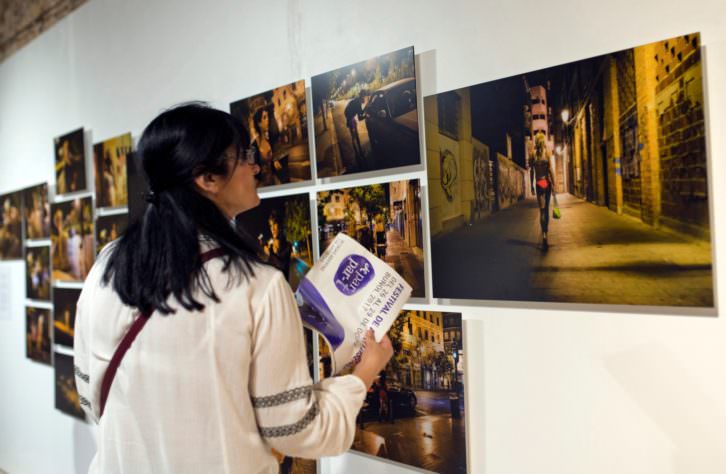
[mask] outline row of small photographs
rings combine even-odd
[[[26,289],[28,299],[44,301],[50,300],[50,289],[51,281],[65,281],[78,282],[83,281],[95,260],[95,255],[108,243],[114,240],[124,232],[128,221],[127,213],[122,213],[98,216],[94,222],[92,212],[92,199],[87,197],[50,205],[53,217],[50,236],[51,246],[34,246],[26,248],[25,255],[27,284]]]
[[[94,183],[96,206],[100,208],[111,208],[126,207],[128,200],[126,180],[127,176],[127,159],[132,150],[132,138],[130,133],[126,133],[93,145]],[[55,173],[56,195],[60,196],[75,193],[85,192],[89,190],[89,183],[86,177],[86,161],[84,128],[80,128],[54,139],[55,159]]]
[[[317,177],[322,178],[389,169],[420,164],[419,136],[416,95],[416,82],[413,46],[312,77],[313,125],[315,132]],[[261,187],[308,181],[312,178],[309,140],[308,107],[304,80],[300,80],[229,104],[230,111],[245,127],[260,166]],[[132,136],[128,133],[96,144],[93,148],[94,175],[96,206],[100,208],[114,208],[127,206],[127,164],[132,147]],[[89,183],[86,178],[85,129],[81,128],[55,138],[56,195],[89,191]]]
[[[423,237],[420,186],[419,180],[405,180],[318,192],[316,196],[318,225],[317,234],[320,253],[324,251],[337,233],[342,232],[354,238],[370,251],[393,267],[413,288],[412,296],[425,298]],[[292,288],[296,289],[300,280],[313,264],[313,241],[314,235],[311,222],[309,193],[262,199],[259,206],[239,215],[237,219],[238,228],[259,248],[262,258],[276,265],[287,277]]]
[[[85,246],[83,251],[88,253],[88,240],[94,233],[92,197],[87,197],[51,204],[48,198],[48,184],[44,183],[0,196],[0,260],[10,260],[23,258],[23,241],[40,241],[50,239],[52,243],[58,242],[64,249],[67,243],[65,237],[72,239],[80,238]],[[62,272],[71,274],[73,279],[65,275],[58,280],[81,280],[80,276],[93,261],[90,255],[85,256],[86,260],[70,258],[53,251],[53,256],[63,261],[56,261],[56,268]],[[101,243],[106,243],[109,235],[116,234],[122,219],[118,217],[111,219],[111,215],[98,216],[99,230],[97,240]],[[72,254],[81,252],[79,245],[79,249],[72,248],[67,250]],[[32,257],[35,262],[43,259]],[[71,260],[75,266],[71,269]]]
[[[418,180],[407,180],[320,192],[317,196],[319,247],[322,253],[337,232],[343,232],[353,237],[372,252],[395,268],[413,287],[413,296],[424,296],[423,273],[423,247],[420,210],[420,189]],[[67,294],[73,293],[77,300],[77,290],[51,286],[51,281],[83,281],[94,260],[94,224],[91,218],[91,198],[87,197],[52,205],[55,210],[51,246],[26,247],[26,298],[36,301],[52,301],[57,313]],[[286,275],[293,290],[314,262],[309,194],[295,195],[263,199],[258,207],[237,216],[238,228],[257,246],[263,259],[274,263]],[[97,245],[99,249],[122,234],[127,223],[127,213],[98,217],[95,224]],[[73,314],[66,323],[72,339]]]
[[[312,77],[311,84],[313,107],[312,113],[315,142],[315,159],[317,178],[324,178],[383,170],[420,164],[419,135],[416,94],[416,81],[413,46]],[[230,112],[242,123],[249,135],[260,165],[262,187],[305,181],[311,180],[311,165],[308,129],[308,109],[304,81],[300,80],[230,104]]]
[[[22,258],[23,236],[27,239],[34,240],[48,239],[50,236],[51,216],[47,184],[41,184],[22,190],[0,195],[0,260],[10,260]]]
[[[703,88],[699,34],[693,34],[425,97],[433,298],[705,307],[713,307],[713,277]],[[353,137],[363,137],[358,115],[353,117],[356,127],[340,132],[341,103],[315,100],[320,94],[315,93],[313,103],[322,130],[326,129],[334,139],[317,141],[321,164],[329,154],[330,170],[364,169],[344,157],[369,156]],[[0,259],[20,254],[20,194],[3,195],[0,235]],[[282,124],[274,134],[262,124],[257,142],[262,155],[274,158],[276,149],[291,155],[303,123],[278,112]],[[300,94],[298,89],[247,103],[247,127],[254,127],[256,112],[266,111],[268,121],[276,114],[274,106]],[[362,76],[355,67],[328,80],[329,97],[347,97],[346,108],[355,96],[352,78]],[[657,127],[643,127],[635,111],[641,105],[636,94],[615,96],[613,90],[633,91],[635,84],[658,104],[648,115]],[[374,217],[349,220],[348,230],[367,242],[381,235]],[[551,165],[552,190],[536,191],[530,174],[539,162]],[[342,225],[342,219],[328,220],[323,212],[319,232],[323,237]],[[654,186],[640,186],[648,169],[661,169]],[[617,126],[603,128],[620,106],[628,113],[619,117]],[[635,68],[643,67],[649,81],[641,84]],[[547,210],[556,205],[561,220],[551,219]],[[605,129],[613,131],[606,144],[599,135]],[[333,207],[345,194],[331,192]],[[639,152],[640,143],[647,144],[647,154]],[[389,77],[390,65],[379,75]],[[585,87],[587,75],[594,88]],[[603,142],[603,147],[585,146]],[[414,223],[402,212],[405,222]]]
[[[52,313],[49,307],[34,306],[32,301],[26,308],[26,334],[27,338],[26,351],[27,357],[38,362],[49,362],[51,341],[55,344],[64,346],[72,349],[74,344],[74,337],[76,304],[82,290],[73,288],[61,288],[55,287],[53,291]]]
[[[55,378],[55,407],[62,412],[85,421],[85,415],[80,406],[80,399],[75,386],[73,361],[72,356],[56,351],[52,351],[52,342],[54,338],[57,345],[67,342],[69,337],[72,345],[72,331],[68,332],[72,324],[69,320],[68,310],[61,310],[64,321],[55,320],[51,325],[51,309],[26,306],[26,356],[30,359],[46,365],[53,365]],[[74,312],[76,296],[70,295],[65,302],[73,300],[70,311]],[[60,310],[53,311],[57,314]]]
[[[394,357],[381,372],[366,395],[363,406],[356,418],[357,428],[352,450],[406,465],[446,473],[466,473],[465,387],[464,360],[465,349],[461,314],[429,311],[404,310],[389,332],[394,349]],[[85,419],[75,385],[72,356],[55,351],[53,355],[56,391],[55,402],[57,409],[81,420]],[[29,358],[48,365],[51,361],[50,309],[27,307],[27,353]],[[300,473],[315,472],[315,461],[279,456],[281,465]],[[320,377],[330,377],[330,349],[321,337],[317,356]],[[306,329],[306,342],[309,369],[312,377],[315,357],[312,342],[313,333]],[[54,343],[59,344],[59,327],[64,324],[55,321]],[[437,455],[433,465],[429,450],[433,445],[437,446]],[[403,440],[397,433],[401,431],[416,434]],[[64,338],[69,336],[66,332],[60,331]]]

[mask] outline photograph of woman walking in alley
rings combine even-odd
[[[311,166],[308,139],[306,93],[304,80],[300,80],[235,102],[230,104],[230,113],[242,123],[252,140],[252,145],[257,151],[257,158],[260,171],[258,177],[261,187],[280,185],[288,183],[311,180]]]
[[[356,240],[391,266],[411,285],[413,297],[425,297],[423,261],[423,242],[420,185],[417,179],[317,192],[319,249],[322,254],[338,233],[343,232]]]
[[[322,178],[420,164],[420,159],[414,54],[413,46],[312,77],[311,84],[313,101],[317,175]]]
[[[535,136],[534,151],[531,156],[530,169],[531,193],[537,197],[539,209],[539,220],[542,233],[542,250],[548,250],[549,245],[548,240],[548,235],[550,200],[553,196],[554,180],[554,173],[551,167],[550,155],[546,148],[545,136],[540,132]]]
[[[599,56],[424,97],[427,126],[426,142],[432,254],[433,297],[446,299],[526,301],[709,308],[714,305],[706,124],[700,34],[690,34]],[[554,222],[561,209],[566,218]]]

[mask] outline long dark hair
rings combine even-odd
[[[145,129],[139,142],[137,155],[149,187],[149,203],[143,213],[131,223],[124,234],[112,248],[103,275],[103,284],[112,283],[112,287],[124,303],[145,312],[157,310],[165,315],[175,311],[166,301],[171,294],[187,310],[201,310],[205,306],[193,296],[194,289],[199,288],[207,297],[219,302],[208,275],[202,265],[200,254],[200,235],[209,236],[224,252],[224,270],[230,278],[242,278],[254,275],[252,263],[259,261],[254,246],[240,234],[214,203],[195,190],[194,180],[197,176],[208,173],[226,176],[228,172],[227,148],[234,145],[238,157],[249,144],[249,138],[241,124],[229,114],[212,108],[203,103],[187,103],[172,108],[160,114]],[[244,166],[238,160],[234,166]]]

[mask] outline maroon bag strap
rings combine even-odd
[[[100,412],[99,417],[103,415],[107,399],[118,368],[123,358],[133,342],[145,325],[153,312],[146,313],[141,312],[129,329],[117,347],[110,361],[103,378],[101,386],[100,403]],[[220,248],[216,248],[202,253],[201,258],[202,265],[213,258],[224,256],[224,250]]]

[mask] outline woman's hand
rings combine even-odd
[[[352,374],[357,376],[363,381],[367,388],[370,388],[373,382],[378,375],[380,371],[384,369],[393,354],[393,350],[392,343],[386,334],[380,341],[376,343],[373,330],[369,328],[364,341],[364,348],[362,353],[360,362],[356,365]]]

